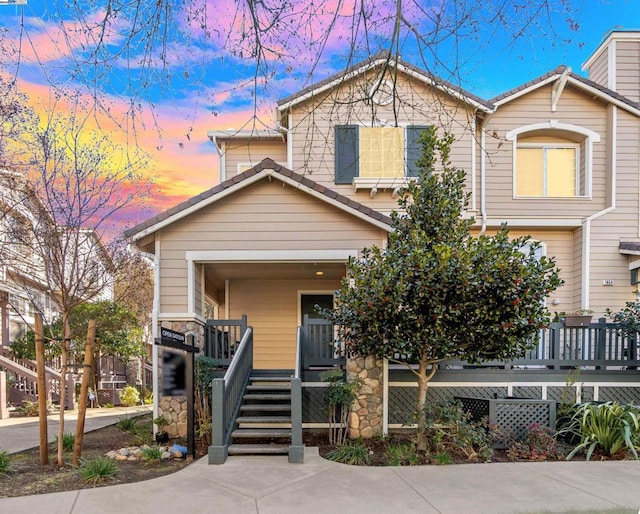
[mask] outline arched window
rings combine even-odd
[[[515,198],[556,198],[591,197],[592,144],[600,141],[600,137],[596,132],[578,126],[552,121],[525,126],[507,133],[506,138],[513,141],[513,193]]]

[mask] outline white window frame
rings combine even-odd
[[[238,175],[256,165],[251,162],[238,162],[236,166],[236,175]]]
[[[514,156],[513,187],[513,198],[537,199],[544,198],[544,199],[557,198],[584,198],[587,196],[579,194],[580,184],[581,157],[580,152],[580,144],[576,143],[552,143],[539,142],[535,143],[519,143],[516,148],[516,156]],[[517,149],[540,149],[544,151],[546,149],[575,149],[575,155],[574,169],[575,183],[574,196],[550,196],[546,194],[547,186],[547,169],[545,160],[545,167],[543,170],[543,188],[544,194],[539,196],[518,194],[516,190],[517,178]],[[585,165],[585,192],[586,194],[586,167]]]
[[[506,133],[506,139],[512,142],[512,195],[514,199],[555,199],[566,200],[570,198],[581,199],[592,199],[593,153],[593,144],[600,142],[600,135],[596,132],[581,126],[560,122],[557,120],[548,120],[550,121],[521,126]],[[518,139],[520,136],[535,135],[531,133],[542,130],[555,131],[559,132],[558,136],[561,137],[560,131],[573,133],[584,137],[584,168],[585,190],[584,195],[572,197],[528,197],[516,196],[515,179],[517,171],[516,166]],[[580,166],[578,161],[577,171],[579,172]]]

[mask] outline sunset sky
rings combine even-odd
[[[110,100],[110,120],[103,111],[96,111],[95,127],[110,131],[114,140],[124,144],[137,144],[151,156],[154,164],[144,173],[155,181],[151,206],[143,212],[131,215],[130,223],[165,209],[218,183],[218,156],[212,143],[207,140],[207,130],[274,126],[275,101],[342,69],[347,63],[347,42],[352,34],[351,27],[339,18],[329,39],[323,39],[338,5],[346,20],[358,2],[330,0],[314,4],[306,0],[289,0],[291,7],[281,25],[278,36],[268,40],[269,46],[282,57],[277,59],[267,52],[265,66],[257,78],[250,46],[241,36],[252,28],[234,0],[193,0],[207,11],[180,11],[174,16],[175,26],[167,27],[167,46],[158,45],[150,54],[154,60],[147,68],[134,58],[125,63],[126,56],[116,54],[124,45],[123,36],[130,20],[121,19],[102,35],[109,41],[104,50],[113,52],[111,64],[92,71],[74,66],[92,51],[79,27],[78,14],[63,10],[63,0],[27,1],[26,6],[0,5],[0,51],[5,73],[17,74],[19,89],[29,96],[31,104],[41,111],[51,104],[52,83],[78,89],[90,97],[87,77],[99,78],[94,85]],[[528,34],[514,42],[506,32],[488,22],[469,26],[454,40],[439,45],[437,54],[418,59],[416,48],[408,35],[401,42],[402,58],[421,67],[426,60],[433,72],[487,99],[564,64],[581,74],[581,65],[601,41],[602,36],[611,28],[640,29],[640,3],[636,0],[573,0],[574,12],[569,15],[560,8],[553,15],[555,34],[542,27],[528,27]],[[370,26],[372,53],[388,46],[388,14],[396,7],[392,0],[370,0],[378,21]],[[128,100],[138,93],[135,133],[130,123],[128,132],[120,129],[114,120],[127,120]],[[100,21],[106,1],[86,2],[94,11],[83,11],[85,24]],[[440,5],[440,1],[404,1],[408,14],[419,18],[424,5]],[[206,13],[207,28],[203,30],[201,13]],[[322,57],[316,62],[317,48],[322,48]],[[312,24],[304,24],[305,15],[314,20]],[[356,57],[364,57],[367,51],[361,50]],[[560,0],[550,2],[561,7]],[[99,34],[94,31],[91,40]]]

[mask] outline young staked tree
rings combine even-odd
[[[142,185],[141,173],[146,161],[141,157],[131,158],[132,154],[115,146],[106,134],[89,130],[86,123],[91,117],[77,108],[62,116],[50,111],[48,119],[33,127],[30,148],[30,166],[21,173],[7,171],[3,173],[2,217],[5,223],[0,223],[1,238],[0,259],[11,275],[14,283],[29,299],[34,309],[40,312],[52,327],[51,315],[60,316],[62,325],[62,376],[66,376],[66,363],[71,337],[70,314],[79,305],[98,299],[111,297],[115,272],[120,266],[120,260],[128,258],[129,253],[123,250],[123,242],[115,235],[116,217],[135,200],[140,201],[146,197],[148,187]],[[58,466],[64,466],[63,449],[65,391],[61,387],[58,457]],[[48,310],[41,300],[48,296],[52,304]]]
[[[468,194],[464,192],[465,172],[452,167],[449,157],[451,136],[437,137],[434,128],[424,132],[421,138],[424,153],[420,161],[420,183],[410,183],[399,201],[400,210],[392,215],[393,229],[385,249],[374,247],[364,250],[361,258],[350,260],[348,274],[336,296],[336,308],[323,313],[338,326],[338,337],[351,355],[373,355],[406,364],[416,377],[418,388],[416,411],[418,418],[418,449],[425,451],[425,404],[429,382],[437,372],[437,363],[449,359],[459,359],[474,363],[489,360],[508,360],[520,356],[535,345],[538,331],[549,323],[549,312],[543,300],[562,283],[553,259],[535,256],[539,245],[528,237],[510,238],[507,227],[503,226],[495,235],[472,235],[473,219],[462,216],[468,201]]]

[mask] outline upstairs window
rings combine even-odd
[[[585,193],[580,191],[580,184],[584,185],[584,181],[580,175],[579,147],[571,146],[535,144],[527,145],[520,144],[517,149],[516,160],[516,172],[515,195],[529,197],[566,197],[581,196]]]
[[[505,138],[513,142],[513,193],[515,198],[568,198],[591,197],[593,145],[601,140],[599,134],[584,127],[560,122],[556,120],[519,127],[507,133]]]
[[[416,162],[421,154],[421,146],[418,141],[421,133],[428,126],[388,127],[363,127],[355,125],[337,125],[335,129],[335,184],[352,184],[355,179],[383,179],[392,181],[406,177],[418,177]]]

